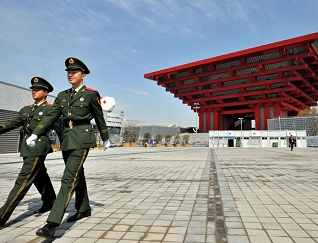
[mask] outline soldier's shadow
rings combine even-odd
[[[34,215],[35,210],[40,208],[42,204],[42,201],[38,199],[31,199],[29,200],[23,201],[18,205],[23,205],[27,204],[28,206],[28,210],[14,219],[10,220],[6,223],[6,226],[10,226],[15,224],[31,216],[40,217],[44,214],[38,214]],[[59,228],[56,229],[56,232],[53,238],[47,239],[43,239],[42,243],[47,243],[52,242],[56,239],[58,239],[62,237],[76,222],[68,222],[65,220],[60,224],[62,225],[63,223],[63,227]],[[69,205],[66,210],[65,214],[68,214],[67,218],[72,215],[76,213],[76,211],[74,207],[75,201],[75,199],[71,199]],[[94,201],[90,201],[90,205],[92,206],[92,212],[94,207],[102,207],[106,205]]]
[[[12,216],[6,224],[6,226],[10,226],[15,224],[33,215],[37,217],[41,216],[41,214],[37,215],[34,215],[34,211],[40,208],[42,204],[42,201],[36,198],[32,198],[34,199],[25,200],[21,201],[18,206],[28,205],[28,207],[26,211],[22,214],[15,218],[12,218]]]

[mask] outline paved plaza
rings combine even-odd
[[[199,147],[183,148],[143,148],[111,148],[106,151],[91,150],[84,165],[92,213],[90,217],[71,223],[66,222],[66,218],[75,213],[73,197],[67,209],[63,223],[57,228],[54,239],[45,239],[35,235],[36,230],[45,224],[48,214],[34,215],[33,212],[41,206],[40,196],[33,185],[4,227],[0,229],[0,242],[21,243],[53,242],[72,243],[87,243],[96,242],[100,243],[175,242],[202,243],[311,243],[318,242],[318,173],[317,148],[295,148],[293,152],[286,148],[206,148]],[[4,203],[21,167],[22,161],[18,154],[0,155],[1,184],[0,205]],[[60,151],[47,156],[46,165],[57,193],[64,167]]]

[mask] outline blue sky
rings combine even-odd
[[[143,74],[270,43],[316,32],[318,31],[318,0],[312,0],[111,0],[22,0],[0,0],[0,80],[24,87],[29,87],[32,76],[40,76],[51,82],[55,89],[53,95],[70,87],[66,77],[64,62],[67,57],[72,56],[80,58],[87,65],[91,72],[85,80],[86,86],[97,89],[101,95],[114,97],[116,101],[115,113],[125,112],[125,118],[131,120],[140,120],[148,124],[169,125],[175,123],[181,126],[196,126],[196,115],[190,108],[153,81],[145,79]]]

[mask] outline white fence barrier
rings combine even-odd
[[[318,136],[308,136],[307,139],[307,147],[318,147]]]

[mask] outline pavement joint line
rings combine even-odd
[[[211,197],[211,200],[209,204],[209,210],[211,219],[210,220],[215,222],[215,237],[216,243],[226,243],[228,242],[227,237],[227,231],[225,222],[224,213],[221,195],[220,194],[220,187],[219,185],[217,172],[216,165],[217,157],[215,151],[211,148],[210,155],[210,191],[214,192],[214,197]]]

